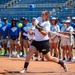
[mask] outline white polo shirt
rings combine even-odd
[[[49,20],[42,22],[42,18],[40,17],[36,19],[39,21],[40,25],[43,29],[45,31],[48,33],[50,30],[50,24]],[[41,34],[38,30],[38,29],[35,28],[35,41],[40,41],[49,40],[48,34],[45,36]]]

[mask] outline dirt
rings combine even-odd
[[[16,73],[14,73],[23,69],[23,65],[24,65],[25,58],[12,58],[4,57],[0,57],[0,75],[75,75],[75,63],[69,62],[67,62],[67,63],[69,70],[68,72],[64,72],[63,68],[59,65],[57,63],[44,61],[37,61],[31,60],[28,68],[28,72],[24,74]],[[11,71],[13,73],[7,73],[5,70]]]

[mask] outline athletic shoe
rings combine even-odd
[[[13,55],[11,54],[9,54],[9,58],[12,58]]]
[[[19,54],[21,58],[23,55],[23,53],[21,52]]]
[[[35,61],[40,61],[37,59],[35,59]]]
[[[64,69],[66,73],[68,70],[68,68],[65,61],[64,62],[63,60],[61,65]]]
[[[21,55],[17,54],[17,58],[20,58],[20,56]]]
[[[23,55],[24,58],[26,58],[26,55]]]
[[[44,61],[44,58],[40,58],[40,61]]]
[[[73,59],[71,59],[71,62],[75,62],[75,60]]]
[[[65,61],[66,59],[64,56],[63,60]]]
[[[20,72],[21,74],[26,73],[26,70],[21,70]]]

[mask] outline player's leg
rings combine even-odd
[[[9,56],[9,52],[10,44],[10,40],[8,40],[7,47],[8,53],[7,53]]]
[[[63,46],[63,60],[66,60],[67,54],[67,47],[65,46]]]
[[[74,38],[74,50],[75,48],[75,36]]]
[[[16,47],[17,51],[17,58],[20,58],[20,41],[16,40],[15,39],[14,43]]]
[[[68,69],[65,62],[58,59],[59,58],[53,57],[49,54],[51,53],[49,51],[48,53],[44,55],[47,60],[50,61],[54,62],[62,66],[63,67],[66,72]]]
[[[26,56],[28,52],[28,45],[29,47],[28,40],[23,40],[23,48],[24,48],[26,52]]]
[[[34,46],[30,46],[28,53],[26,57],[25,64],[24,62],[24,67],[22,71],[19,72],[21,73],[25,73],[23,72],[27,71],[27,68],[29,64],[29,62],[35,51],[36,52],[37,51],[35,47]]]
[[[52,57],[53,49],[53,43],[50,39],[49,46],[50,46],[50,50],[51,52],[50,53]]]
[[[54,42],[54,49],[56,56],[57,58],[58,56],[58,42]]]
[[[72,49],[72,45],[69,43],[68,47],[67,45],[69,56],[69,61],[71,61],[73,57]]]
[[[5,51],[5,53],[3,54],[7,55],[7,43],[6,39],[3,39],[2,42],[3,47]]]
[[[65,71],[67,71],[67,67],[65,62],[62,61],[55,57],[53,57],[50,55],[49,46],[49,42],[48,41],[44,43],[43,48],[45,48],[45,50],[42,50],[42,52],[47,60],[50,61],[52,61],[59,64],[63,67]]]
[[[19,47],[20,49],[20,56],[22,57],[24,55],[23,46],[22,38],[21,38]]]
[[[63,57],[62,55],[63,60],[66,60],[67,56],[67,44],[65,38],[62,38],[61,43],[62,43],[62,47]]]
[[[12,52],[14,44],[12,39],[10,39],[10,43],[9,52],[9,58],[13,57],[12,56]]]
[[[61,37],[57,37],[59,38],[58,47],[59,54],[58,55],[60,60],[61,58],[62,53],[61,46]]]

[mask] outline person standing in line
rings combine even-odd
[[[10,45],[10,52],[9,57],[10,59],[13,55],[12,54],[13,49],[16,47],[17,51],[17,58],[20,58],[20,54],[19,56],[20,51],[19,44],[20,44],[21,32],[18,26],[17,25],[18,20],[15,18],[14,17],[11,21],[11,26],[9,28],[9,33]]]
[[[58,45],[59,39],[57,35],[50,33],[50,44],[51,56],[52,54],[53,48],[54,50],[54,56],[57,57],[58,57]],[[60,29],[58,25],[57,24],[57,20],[54,16],[51,20],[51,23],[50,30],[54,32],[60,32]]]
[[[8,37],[8,32],[10,26],[11,26],[10,22],[9,24],[7,18],[4,18],[3,21],[4,22],[1,30],[2,40],[2,44],[5,51],[5,55],[8,55],[7,51],[7,47]]]
[[[24,17],[23,16],[21,20],[22,20],[23,27],[22,25],[21,31],[22,39],[21,38],[21,43],[23,47],[22,46],[23,50],[25,49],[26,50],[26,54],[22,53],[24,54],[23,57],[27,57],[26,56],[28,52],[29,43],[28,42],[29,38],[28,40],[28,28],[31,27],[31,23],[28,22],[30,21],[26,18]]]

